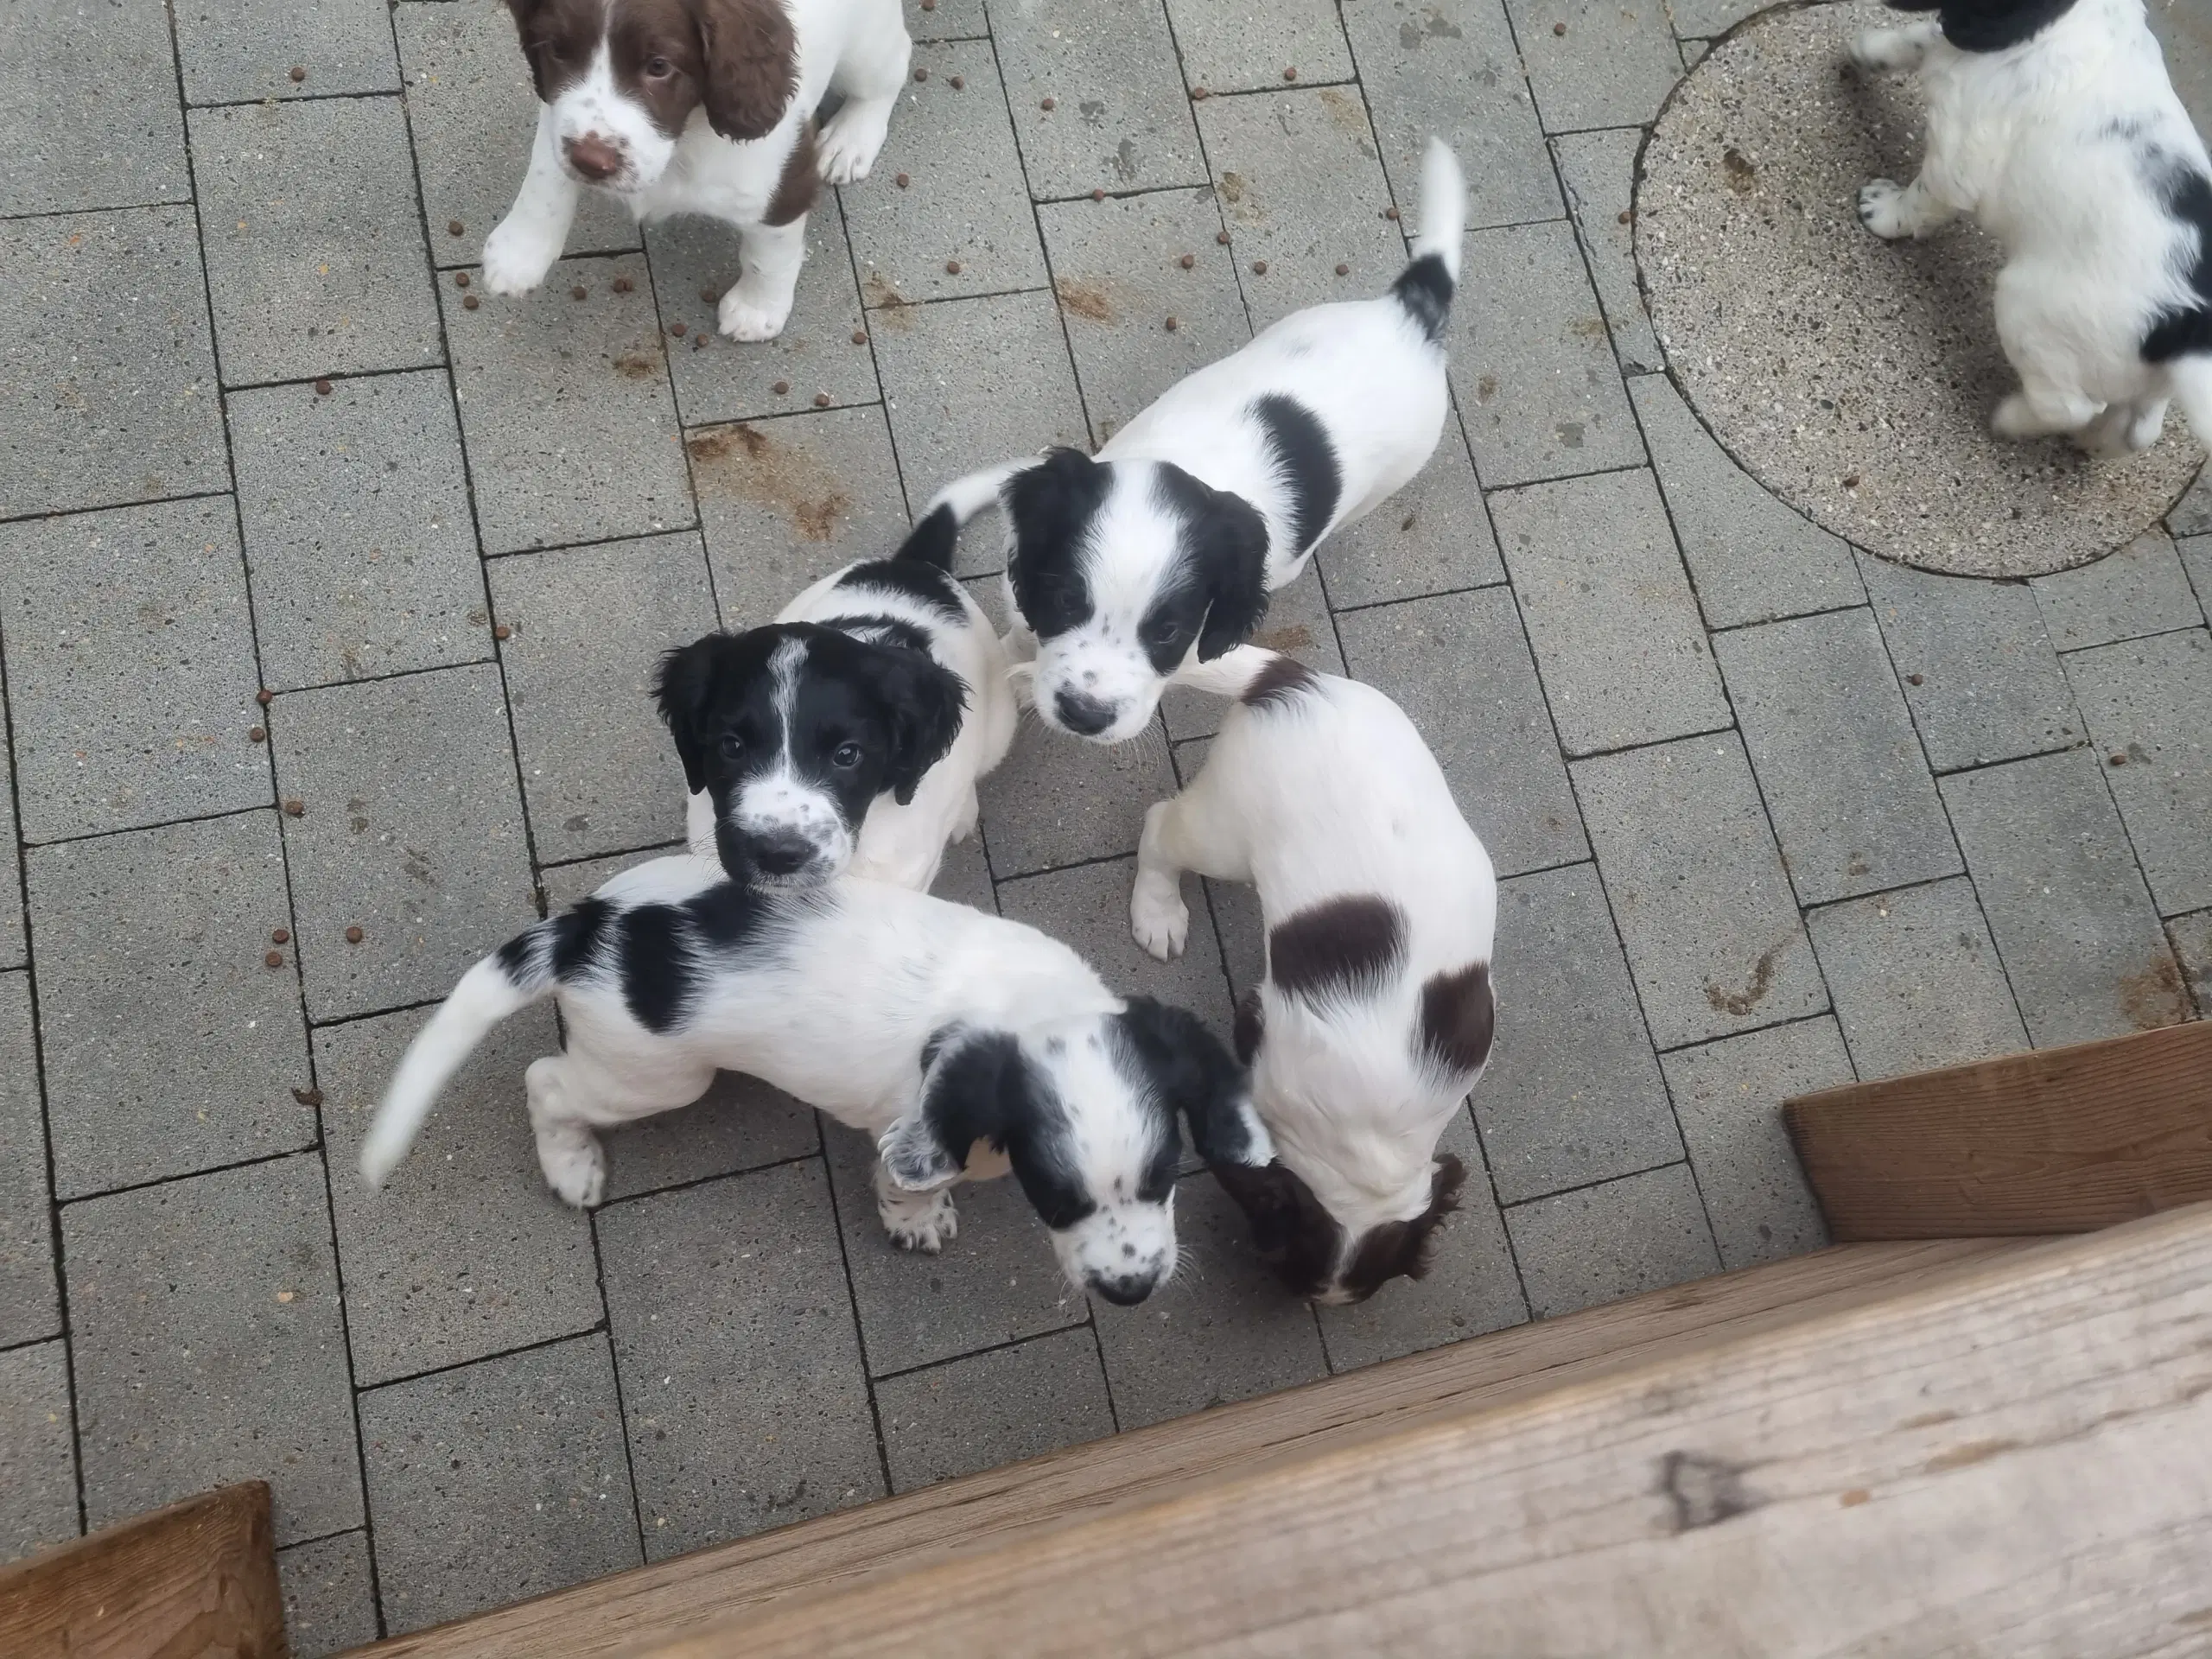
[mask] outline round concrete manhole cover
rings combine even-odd
[[[1922,242],[1882,243],[1857,222],[1857,189],[1869,177],[1909,180],[1916,169],[1923,137],[1916,91],[1910,79],[1847,70],[1847,44],[1858,29],[1904,21],[1878,4],[1785,5],[1758,16],[1713,49],[1677,89],[1646,148],[1636,197],[1635,253],[1668,360],[1688,399],[1726,448],[1772,492],[1847,540],[1887,558],[1948,573],[2019,577],[2081,565],[2121,546],[2165,515],[2204,457],[2176,412],[2159,446],[2121,462],[2088,459],[2062,439],[2012,443],[1988,433],[1987,413],[2017,384],[1995,337],[1991,302],[1999,247],[1964,219]]]

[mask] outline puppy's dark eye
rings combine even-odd
[[[745,751],[745,743],[741,736],[734,732],[725,732],[720,739],[720,752],[724,758],[730,760],[741,760]]]
[[[839,769],[849,770],[857,766],[862,759],[862,750],[857,743],[847,742],[839,746],[831,757],[832,764]]]
[[[674,74],[674,67],[665,57],[656,56],[649,60],[644,67],[644,73],[646,79],[653,80],[664,80]]]
[[[1141,632],[1146,644],[1152,646],[1163,647],[1173,645],[1184,637],[1185,630],[1178,620],[1172,618],[1157,618],[1144,623]]]

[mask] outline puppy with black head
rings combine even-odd
[[[1253,1103],[1275,1147],[1273,1162],[1238,1160],[1214,1172],[1251,1219],[1255,1241],[1294,1292],[1322,1303],[1358,1302],[1394,1275],[1421,1276],[1465,1177],[1459,1160],[1437,1143],[1488,1062],[1496,1017],[1491,966],[1497,905],[1494,871],[1483,844],[1459,813],[1441,770],[1403,712],[1382,693],[1357,681],[1317,674],[1292,660],[1246,645],[1225,655],[1194,683],[1239,700],[1225,715],[1202,771],[1179,795],[1148,809],[1129,907],[1136,942],[1163,960],[1182,951],[1189,922],[1179,881],[1184,871],[1255,885],[1267,930],[1267,975],[1238,1008],[1238,1056],[1252,1067]]]
[[[810,886],[846,872],[923,892],[935,880],[947,842],[973,835],[979,816],[976,781],[1004,760],[1019,718],[1005,653],[985,614],[949,571],[958,528],[949,511],[926,514],[893,559],[856,563],[815,583],[786,606],[774,624],[734,635],[715,633],[667,654],[659,671],[657,701],[677,746],[689,788],[687,836],[696,855],[718,858],[731,878],[768,885]]]
[[[2160,439],[2170,403],[2177,402],[2199,442],[2212,448],[2212,159],[2173,88],[2140,0],[1890,0],[1893,9],[1936,15],[1900,28],[1866,30],[1853,40],[1850,54],[1864,68],[1917,72],[1928,112],[1926,149],[1918,175],[1906,186],[1876,178],[1859,191],[1859,217],[1872,233],[1888,239],[1924,236],[1965,213],[2004,245],[2007,257],[1995,285],[1995,323],[2001,345],[2021,384],[1992,411],[1992,429],[2003,437],[2067,435],[2090,453],[2116,454],[2148,448]]]
[[[361,1172],[372,1186],[391,1176],[449,1077],[497,1023],[548,996],[561,1007],[566,1046],[527,1068],[527,1103],[543,1173],[563,1200],[587,1207],[603,1196],[606,1162],[595,1130],[680,1107],[703,1094],[719,1068],[753,1075],[872,1137],[880,1150],[874,1183],[881,1221],[898,1245],[933,1253],[957,1230],[952,1184],[1012,1171],[1041,1219],[1070,1283],[1121,1305],[1141,1301],[1176,1264],[1173,1205],[1181,1115],[1209,1161],[1266,1163],[1269,1143],[1251,1111],[1243,1071],[1193,1015],[1142,999],[1116,997],[1072,950],[1025,925],[899,887],[852,878],[798,892],[736,884],[708,860],[677,855],[626,870],[567,912],[536,925],[470,969],[404,1056],[359,1154]]]
[[[1313,307],[1280,320],[1237,353],[1183,379],[1116,432],[1093,459],[1069,448],[969,475],[948,486],[938,500],[961,518],[995,505],[1007,514],[1006,588],[1037,712],[1050,726],[1104,744],[1123,742],[1146,727],[1166,684],[1249,638],[1264,617],[1269,593],[1294,579],[1324,537],[1362,517],[1418,474],[1437,444],[1448,410],[1444,333],[1459,269],[1465,187],[1449,148],[1433,140],[1422,171],[1421,226],[1411,261],[1382,297]]]

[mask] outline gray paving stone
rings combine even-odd
[[[0,267],[10,273],[11,302],[0,312],[0,359],[20,365],[0,380],[0,516],[66,512],[230,486],[195,218],[190,207],[157,208],[0,222]]]
[[[1684,48],[1704,45],[1711,37],[1720,35],[1743,19],[1765,8],[1761,0],[1669,0],[1668,7],[1677,35],[1684,37]]]
[[[1663,1050],[1824,1010],[1827,1000],[1742,743],[1728,731],[1582,761],[1573,767],[1575,786],[1654,1039]]]
[[[1662,1055],[1661,1061],[1724,1266],[1732,1271],[1824,1246],[1828,1239],[1817,1203],[1806,1183],[1781,1115],[1781,1103],[1796,1096],[1853,1083],[1854,1073],[1834,1019],[1825,1016]]]
[[[249,1478],[268,1479],[273,1490],[275,1541],[281,1545],[361,1525],[364,1519],[354,1421],[321,1160],[312,1152],[67,1205],[61,1213],[86,1511],[92,1529],[213,1487]]]
[[[1471,232],[1463,257],[1465,271],[1480,275],[1468,290],[1480,300],[1455,306],[1450,340],[1452,381],[1480,477],[1487,488],[1644,464],[1645,452],[1622,385],[1610,339],[1571,226],[1563,222]]]
[[[1100,443],[1182,378],[1244,346],[1251,333],[1230,249],[1217,243],[1222,215],[1211,189],[1160,191],[1095,202],[1087,200],[1045,205],[1037,209],[1084,404],[1093,435]],[[1183,256],[1196,261],[1189,271],[1179,265]]]
[[[409,1043],[428,1021],[429,1010],[416,1010],[327,1027],[315,1033],[315,1052],[355,1382],[364,1387],[588,1330],[603,1319],[589,1221],[554,1196],[539,1170],[524,1103],[524,1071],[532,1060],[559,1050],[552,1012],[539,1008],[499,1027],[446,1088],[421,1139],[385,1188],[372,1192],[357,1178],[356,1160],[371,1118]]]
[[[54,1265],[46,1141],[28,974],[0,973],[0,1349],[59,1334],[61,1329]],[[0,1548],[7,1543],[6,1528],[0,1524]]]
[[[1085,447],[1086,425],[1057,308],[1049,293],[1005,295],[939,304],[893,308],[870,314],[893,435],[912,505],[918,510],[942,486],[970,470],[1058,445]],[[957,567],[963,575],[996,569],[1001,563],[998,535],[979,524],[966,537]]]
[[[2166,524],[2171,532],[2177,537],[2188,537],[2212,532],[2212,465],[2201,471],[2193,484],[2168,515]]]
[[[0,22],[0,62],[6,78],[0,92],[11,136],[8,156],[0,164],[0,215],[7,217],[188,200],[190,189],[166,8],[156,0],[130,0],[102,6],[12,6]]]
[[[1930,764],[1941,772],[2043,752],[2081,741],[2084,729],[2032,591],[2024,584],[1942,575],[1869,557],[1863,561],[1869,595]]]
[[[302,970],[310,1015],[320,1021],[444,997],[464,969],[533,918],[533,887],[499,675],[494,667],[477,665],[279,696],[271,711],[283,795],[303,803],[303,815],[284,820]],[[343,937],[354,925],[365,932],[357,944]]]
[[[1553,134],[1596,128],[1649,124],[1681,74],[1681,61],[1665,5],[1656,0],[1634,0],[1624,5],[1608,0],[1506,0],[1544,129]]]
[[[1442,766],[1460,810],[1480,836],[1502,876],[1584,859],[1589,851],[1511,593],[1496,588],[1367,609],[1337,619],[1350,673],[1390,695],[1404,709]]]
[[[18,836],[14,805],[15,791],[9,745],[0,741],[0,969],[24,966],[28,962],[28,944],[22,912]],[[0,700],[0,716],[5,714],[4,700]]]
[[[1535,1314],[1548,1319],[1719,1272],[1721,1264],[1689,1166],[1679,1163],[1509,1209],[1505,1215]]]
[[[0,526],[0,589],[8,594],[4,640],[24,837],[35,842],[246,808],[270,800],[267,754],[248,735],[260,719],[246,584],[230,499],[209,498]]]
[[[1130,741],[1103,748],[1051,730],[1025,715],[1007,760],[980,785],[984,830],[994,876],[999,880],[1135,851],[1147,807],[1176,790],[1166,740],[1156,721]]]
[[[719,296],[739,278],[739,239],[736,231],[721,222],[696,216],[661,222],[646,234],[657,302],[663,323],[684,322],[687,336],[666,341],[668,361],[682,417],[686,425],[753,418],[815,408],[817,397],[826,393],[833,407],[875,403],[880,395],[868,341],[853,337],[867,328],[836,194],[825,191],[807,221],[807,252],[791,315],[775,340],[737,343],[717,334]]]
[[[539,291],[516,298],[491,298],[473,312],[456,303],[463,296],[449,285],[442,286],[458,401],[484,552],[493,554],[686,527],[695,521],[689,480],[645,261],[635,255],[558,262]],[[618,279],[632,283],[632,292],[615,291]],[[588,291],[582,303],[570,297],[576,286]]]
[[[502,648],[508,696],[537,851],[541,859],[568,858],[682,839],[685,791],[681,766],[652,702],[652,682],[661,653],[717,629],[702,541],[696,531],[663,537],[533,554],[492,562],[487,576],[495,613],[513,632]]]
[[[2201,536],[2184,539],[2177,543],[2177,551],[2190,578],[2200,604],[2212,617],[2212,536]]]
[[[1948,874],[1962,867],[1871,610],[1855,609],[1733,631],[1714,637],[1713,645],[1799,899],[1812,904]]]
[[[1113,1434],[1115,1425],[1096,1340],[1090,1330],[1079,1327],[878,1382],[875,1392],[893,1491],[907,1491],[956,1477],[996,1467]]]
[[[365,1531],[354,1530],[294,1546],[277,1554],[276,1562],[292,1659],[317,1659],[375,1641],[379,1633],[373,1575]]]
[[[958,1234],[937,1257],[902,1251],[891,1244],[876,1213],[871,1179],[875,1152],[865,1135],[830,1121],[823,1122],[823,1144],[844,1239],[845,1259],[869,1369],[874,1374],[903,1371],[981,1349],[1084,1323],[1089,1308],[1084,1295],[1067,1284],[1053,1256],[1048,1234],[1013,1177],[957,1186]]]
[[[1686,72],[1695,67],[1710,48],[1712,41],[1700,39],[1685,39],[1678,41],[1682,66]]]
[[[1266,617],[1254,637],[1254,643],[1289,655],[1322,672],[1343,676],[1344,665],[1321,579],[1316,575],[1303,572],[1297,581],[1271,594]],[[1223,698],[1180,687],[1170,689],[1161,699],[1162,714],[1171,741],[1180,741],[1194,736],[1210,736],[1217,731],[1226,704]]]
[[[72,1408],[65,1344],[57,1340],[0,1352],[0,1564],[79,1535],[75,1464],[72,1440]]]
[[[1441,136],[1452,146],[1467,176],[1469,223],[1479,228],[1557,217],[1561,212],[1560,192],[1503,4],[1497,0],[1347,0],[1340,8],[1397,202],[1408,213],[1417,212],[1421,156],[1429,136]]]
[[[1280,87],[1287,68],[1294,68],[1300,79],[1314,83],[1350,79],[1354,68],[1334,7],[1324,0],[1274,0],[1261,5],[1251,0],[1168,0],[1168,9],[1188,86],[1216,92]]]
[[[188,114],[219,359],[226,385],[434,365],[444,356],[427,272],[404,115],[397,98],[359,98],[194,110]]]
[[[766,623],[810,582],[856,559],[885,557],[896,549],[909,526],[890,434],[880,407],[819,412],[692,432],[686,443],[721,615],[725,626],[737,632]],[[998,537],[987,522],[964,538],[964,555],[988,543],[988,562],[995,563]]]
[[[2212,910],[2171,919],[2165,925],[2185,981],[2192,991],[2198,1017],[2212,1017]]]
[[[2198,629],[2075,653],[2064,661],[2095,750],[2107,760],[2107,777],[2159,911],[2169,915],[2212,904],[2212,638]],[[2126,756],[2125,766],[2108,766],[2115,753]]]
[[[1332,535],[1314,555],[1332,607],[1341,610],[1503,582],[1507,577],[1463,435],[1455,419],[1448,421],[1437,449],[1415,480],[1362,520]]]
[[[1489,503],[1564,749],[1572,755],[1721,728],[1730,724],[1730,711],[1654,479],[1640,468],[1499,493]]]
[[[1630,373],[1662,373],[1666,366],[1640,292],[1634,258],[1630,219],[1636,160],[1644,135],[1631,127],[1570,134],[1552,141],[1570,209],[1584,246],[1622,368]]]
[[[807,1160],[612,1207],[597,1222],[646,1554],[654,1560],[880,1496],[884,1479],[828,1190],[820,1165]]]
[[[1340,1372],[1522,1323],[1529,1315],[1500,1212],[1491,1192],[1479,1141],[1471,1116],[1464,1110],[1453,1116],[1440,1142],[1440,1149],[1458,1154],[1468,1173],[1458,1211],[1446,1223],[1427,1275],[1417,1281],[1394,1280],[1366,1301],[1350,1306],[1319,1307],[1315,1311],[1332,1371]]]
[[[1135,868],[1133,855],[1007,881],[998,895],[1002,914],[1044,931],[1077,950],[1117,993],[1153,996],[1198,1014],[1225,1042],[1230,1039],[1234,1008],[1218,947],[1203,902],[1193,906],[1189,941],[1185,954],[1171,963],[1160,963],[1135,944],[1128,929],[1128,895]],[[1198,899],[1197,881],[1192,880],[1186,897]]]
[[[1493,1058],[1472,1098],[1499,1200],[1506,1205],[1679,1160],[1681,1143],[1596,870],[1586,865],[1525,876],[1501,884],[1495,963],[1500,1020]]]
[[[613,1363],[606,1335],[597,1333],[363,1392],[359,1408],[377,1549],[377,1573],[385,1619],[396,1635],[639,1565],[641,1554]]]
[[[327,397],[302,385],[234,393],[228,402],[239,498],[264,683],[281,690],[490,658],[492,648],[459,434],[446,374],[434,371],[339,381]]]
[[[1398,226],[1380,215],[1390,195],[1357,86],[1346,84],[1209,101],[1198,106],[1198,118],[1253,326],[1259,329],[1301,308],[1328,302],[1368,298],[1386,289],[1406,263],[1405,242]]]
[[[512,15],[501,0],[398,0],[390,10],[404,73],[406,102],[433,260],[440,265],[472,264],[480,259],[485,238],[510,208],[527,170],[539,106]],[[580,204],[566,244],[570,256],[639,248],[639,231],[626,208],[605,193],[588,190]],[[448,228],[457,220],[463,227],[457,236]]]
[[[1135,1307],[1095,1306],[1094,1319],[1118,1424],[1126,1430],[1302,1383],[1327,1374],[1327,1363],[1311,1307],[1282,1287],[1252,1246],[1246,1217],[1207,1173],[1187,1176],[1178,1184],[1176,1217],[1179,1262],[1174,1279]]]
[[[1808,924],[1856,1071],[1866,1082],[2026,1049],[2029,1042],[1973,887],[1963,877],[1857,899],[1808,912]]]
[[[842,197],[864,302],[869,308],[1043,287],[1048,280],[1011,121],[990,44],[967,41],[915,46],[912,63],[927,79],[909,84],[867,182]],[[910,181],[904,189],[894,183],[902,173]]]
[[[1002,6],[995,20],[994,40],[1012,110],[1029,191],[1039,200],[1086,194],[1095,188],[1114,192],[1206,182],[1207,175],[1161,0],[1099,0],[1094,4],[1041,9]],[[1055,100],[1052,111],[1041,107],[1047,96]]]
[[[289,949],[281,969],[264,965],[273,931],[291,923],[276,814],[263,810],[35,849],[29,868],[31,912],[42,941],[38,964],[40,1015],[55,1180],[63,1198],[311,1146],[319,1135],[315,1115],[291,1095],[310,1085],[308,1047]]]
[[[937,880],[931,890],[937,896],[994,913],[998,909],[984,842],[980,835],[947,847]]]
[[[1750,477],[1715,442],[1663,375],[1631,377],[1628,386],[1707,626],[1727,627],[1859,603],[1865,594],[1848,545],[1792,511]]]
[[[959,38],[984,37],[988,32],[982,0],[904,0],[905,24],[911,38],[916,41],[934,41]]]
[[[2063,652],[2108,644],[2168,631],[2199,626],[2205,619],[2171,537],[2154,529],[2091,564],[2033,580],[2031,584],[2055,646]]]
[[[186,0],[173,10],[185,101],[197,105],[398,92],[399,79],[388,8],[383,0],[324,0],[305,6],[283,0]],[[296,81],[291,73],[296,67],[308,73]]]
[[[2077,749],[1960,774],[1943,779],[1942,794],[2031,1038],[2040,1048],[2172,1025],[2190,1017],[2190,1000],[2094,752]]]

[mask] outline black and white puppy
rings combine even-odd
[[[774,624],[736,635],[715,633],[667,654],[660,667],[656,696],[686,771],[688,841],[696,855],[718,858],[731,878],[768,885],[810,886],[846,872],[924,892],[934,882],[947,842],[974,834],[979,814],[976,783],[1006,757],[1019,719],[1005,653],[986,615],[949,571],[958,529],[949,511],[926,514],[893,559],[856,563],[815,583],[786,606]]]
[[[1275,1160],[1259,1168],[1243,1160],[1214,1172],[1251,1219],[1256,1242],[1293,1290],[1323,1304],[1360,1301],[1395,1274],[1421,1276],[1465,1175],[1457,1156],[1435,1153],[1440,1135],[1488,1062],[1496,1017],[1491,965],[1497,897],[1491,859],[1458,810],[1442,772],[1404,713],[1384,694],[1357,681],[1316,674],[1291,659],[1244,646],[1225,655],[1197,683],[1241,699],[1225,715],[1200,773],[1180,794],[1148,809],[1129,907],[1137,943],[1163,959],[1182,951],[1189,918],[1179,883],[1184,871],[1255,885],[1267,930],[1267,976],[1238,1009],[1238,1055],[1252,1067],[1253,1102],[1274,1144]]]
[[[1411,261],[1382,298],[1312,307],[1276,321],[1236,353],[1186,377],[1129,422],[1092,458],[1066,448],[957,480],[938,499],[961,518],[997,504],[1007,512],[1007,589],[1017,658],[1033,657],[1032,698],[1046,723],[1101,743],[1120,743],[1143,729],[1168,683],[1249,638],[1265,615],[1269,592],[1292,581],[1327,533],[1359,518],[1414,476],[1434,449],[1449,408],[1443,334],[1458,276],[1465,212],[1465,183],[1449,148],[1432,140],[1423,169],[1421,226]]]
[[[865,177],[884,139],[912,52],[898,0],[510,0],[541,105],[530,166],[513,206],[484,244],[483,285],[497,296],[534,289],[561,255],[582,188],[602,188],[619,198],[641,223],[690,213],[723,220],[741,231],[740,278],[720,299],[720,331],[741,341],[773,338],[787,321],[804,253],[804,223],[822,179],[838,185]],[[814,111],[832,91],[846,101],[817,133]]]
[[[1192,1014],[1144,999],[1116,997],[1073,951],[1027,926],[906,889],[853,879],[801,893],[769,892],[732,882],[709,861],[677,855],[627,869],[564,914],[536,925],[469,969],[404,1057],[359,1154],[364,1177],[379,1186],[404,1155],[446,1082],[498,1022],[549,995],[557,1000],[566,1032],[565,1051],[535,1060],[525,1073],[528,1105],[543,1172],[561,1198],[580,1207],[598,1202],[605,1183],[604,1154],[594,1130],[677,1108],[698,1097],[720,1068],[757,1076],[876,1141],[878,1211],[895,1243],[931,1252],[954,1235],[953,1183],[1013,1171],[1046,1227],[1069,1281],[1119,1305],[1141,1301],[1174,1267],[1173,1203],[1180,1112],[1209,1160],[1266,1162],[1269,1144],[1250,1108],[1243,1071]]]
[[[1919,174],[1908,186],[1876,179],[1861,188],[1859,216],[1871,232],[1887,239],[1925,235],[1964,212],[2005,245],[2008,259],[1996,283],[1995,321],[2001,345],[2022,384],[1993,411],[1993,429],[2007,438],[2067,434],[2093,453],[2147,449],[2160,438],[2169,403],[2177,401],[2200,442],[2212,448],[2212,161],[2175,92],[2139,0],[1891,0],[1893,9],[1937,15],[1901,28],[1867,30],[1853,40],[1851,56],[1865,67],[1917,72],[1929,112],[1926,150]]]

